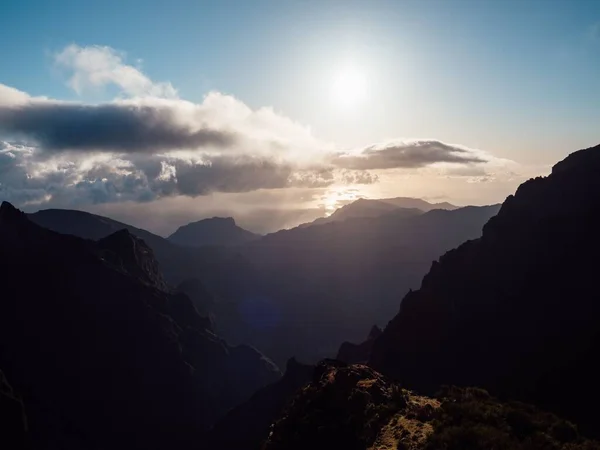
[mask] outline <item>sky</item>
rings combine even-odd
[[[552,165],[573,151],[600,143],[600,2],[593,0],[404,0],[387,1],[279,0],[266,1],[108,0],[93,3],[71,0],[6,0],[0,7],[0,102],[0,197],[27,211],[53,207],[81,209],[106,215],[166,235],[182,224],[214,215],[235,217],[240,225],[262,233],[312,220],[356,198],[408,196],[463,205],[499,203],[527,178],[549,173]]]

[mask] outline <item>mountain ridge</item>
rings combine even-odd
[[[595,300],[594,268],[600,248],[600,240],[596,231],[600,225],[600,182],[596,174],[600,168],[600,145],[576,152],[556,164],[548,177],[539,177],[526,181],[505,201],[497,215],[484,226],[481,238],[469,241],[443,255],[423,279],[420,289],[410,292],[403,300],[399,313],[392,319],[374,345],[369,363],[376,369],[403,381],[406,385],[428,392],[442,384],[479,385],[501,395],[515,397],[536,403],[580,422],[590,430],[597,394],[593,386],[599,373],[593,361],[595,352],[600,350],[600,340],[596,331],[600,325],[600,308]],[[571,386],[568,394],[559,386]]]
[[[163,290],[154,278],[144,279],[147,273],[155,275],[151,252],[143,242],[123,230],[98,242],[60,234],[36,225],[9,203],[0,205],[0,282],[2,289],[0,308],[0,366],[15,389],[22,394],[34,448],[147,448],[183,447],[231,407],[248,397],[256,389],[279,378],[277,367],[254,349],[246,346],[230,346],[210,330],[210,322],[198,315],[187,295]],[[141,255],[149,259],[135,269]]]

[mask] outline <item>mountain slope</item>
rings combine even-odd
[[[256,347],[282,366],[292,355],[305,362],[315,362],[321,358],[335,355],[342,341],[360,341],[373,324],[382,325],[398,311],[399,299],[411,288],[416,288],[421,278],[436,257],[467,239],[478,237],[485,222],[497,212],[497,206],[467,208],[451,211],[434,210],[417,216],[410,210],[396,209],[380,217],[364,218],[350,218],[346,221],[279,232],[238,247],[209,246],[198,248],[182,247],[150,233],[102,217],[80,212],[56,210],[42,211],[31,216],[36,221],[57,231],[95,239],[104,237],[122,227],[139,237],[149,234],[154,246],[150,244],[165,275],[165,280],[190,296],[199,310],[212,318],[214,330],[232,344],[247,343]]]
[[[197,440],[200,432],[231,407],[248,397],[256,389],[279,378],[278,369],[251,347],[231,347],[209,330],[210,322],[198,315],[188,297],[165,290],[150,248],[127,232],[121,232],[96,242],[56,233],[37,226],[8,203],[2,203],[0,214],[0,364],[14,388],[23,395],[34,448],[138,448],[149,449],[186,447]]]
[[[235,314],[226,309],[239,299],[259,291],[256,283],[257,277],[250,263],[246,260],[234,249],[213,246],[200,248],[189,248],[178,245],[145,230],[104,217],[81,211],[50,209],[27,215],[31,220],[41,226],[60,233],[72,235],[87,239],[99,240],[125,228],[130,234],[143,239],[153,251],[164,275],[166,282],[175,287],[183,283],[189,283],[193,280],[200,280],[211,297],[219,298],[222,308],[206,310],[205,300],[196,304],[205,314],[217,314],[217,330],[226,337],[235,339],[236,331],[241,325],[233,319],[226,316]]]
[[[353,219],[321,225],[281,231],[249,244],[242,249],[245,258],[253,264],[261,278],[264,289],[260,309],[273,320],[264,326],[257,325],[254,332],[243,338],[282,364],[292,355],[306,362],[315,362],[321,358],[335,355],[342,341],[361,341],[373,324],[383,324],[398,311],[399,300],[411,288],[415,288],[433,260],[441,254],[468,239],[478,237],[484,224],[497,212],[499,206],[485,207],[469,207],[451,211],[436,210],[416,216],[398,217],[391,213],[381,217]]]
[[[507,198],[499,213],[485,225],[481,238],[466,243],[444,255],[425,277],[419,290],[409,293],[404,299],[399,313],[375,342],[370,362],[376,369],[399,379],[408,386],[433,392],[440,384],[481,385],[499,394],[528,400],[560,412],[594,429],[600,395],[596,387],[600,371],[595,359],[600,351],[600,304],[598,300],[596,279],[600,249],[600,146],[577,152],[555,165],[550,176],[530,180],[521,185],[514,196]]]
[[[258,239],[260,236],[246,230],[237,226],[233,218],[223,218],[215,217],[187,224],[178,228],[173,234],[167,238],[171,242],[180,245],[194,247],[200,247],[210,245],[234,246],[243,244]]]

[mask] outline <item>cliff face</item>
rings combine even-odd
[[[600,367],[594,362],[600,349],[600,305],[597,292],[598,255],[600,250],[600,146],[576,152],[555,166],[550,177],[532,179],[520,186],[515,195],[507,198],[499,213],[486,224],[481,238],[464,244],[441,257],[424,278],[420,289],[410,293],[403,300],[399,314],[389,323],[383,334],[374,344],[370,361],[372,366],[414,388],[431,391],[442,384],[476,385],[486,387],[499,394],[526,399],[561,412],[583,423],[592,424],[598,417],[595,404],[600,400],[600,392],[596,388]]]
[[[15,389],[23,396],[33,448],[83,449],[88,448],[186,448],[192,443],[198,444],[200,433],[230,408],[249,397],[255,390],[279,378],[278,368],[251,347],[232,347],[210,331],[210,321],[199,316],[188,296],[166,290],[153,255],[143,241],[123,231],[96,242],[56,233],[35,225],[8,203],[2,203],[0,214],[0,365]]]

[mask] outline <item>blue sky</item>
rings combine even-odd
[[[372,130],[356,136],[361,141],[375,140],[387,134],[413,135],[410,131],[424,128],[408,122],[405,132],[402,122],[402,110],[421,109],[420,117],[432,116],[434,123],[426,137],[435,135],[437,119],[466,131],[445,130],[450,126],[438,124],[443,133],[453,137],[471,133],[473,145],[490,141],[479,128],[497,129],[496,136],[511,146],[523,140],[537,151],[536,141],[547,145],[557,139],[565,149],[595,140],[591,128],[600,119],[600,31],[592,32],[600,22],[600,2],[593,0],[549,0],[299,1],[170,1],[106,0],[102,2],[9,0],[0,5],[0,60],[5,62],[0,72],[2,82],[33,94],[69,99],[73,94],[51,72],[48,54],[72,42],[82,45],[106,45],[126,52],[132,60],[142,58],[144,70],[154,79],[171,81],[186,98],[199,101],[208,88],[230,93],[254,107],[269,105],[304,123],[323,122],[323,134],[334,137],[347,126],[315,116],[316,102],[307,103],[305,93],[315,89],[321,75],[348,52],[372,65],[384,83],[377,108],[401,119],[373,125]],[[553,128],[570,136],[552,136]],[[564,125],[550,127],[555,120]],[[324,128],[332,124],[333,133]]]
[[[414,0],[378,1],[276,0],[271,1],[111,0],[88,2],[72,0],[8,0],[0,3],[0,82],[31,95],[93,103],[109,101],[118,93],[114,85],[92,92],[77,93],[68,85],[64,72],[56,68],[55,55],[72,43],[82,48],[99,44],[125,53],[122,59],[156,82],[168,82],[178,90],[179,97],[199,104],[210,90],[230,95],[254,110],[269,105],[278,113],[309,128],[316,137],[344,148],[358,148],[397,138],[433,139],[482,150],[516,162],[529,169],[546,167],[576,149],[597,144],[600,138],[600,2],[596,0]],[[332,75],[349,64],[368,80],[368,98],[342,109],[329,101]],[[515,184],[497,186],[480,201],[501,200]],[[459,201],[477,202],[475,197],[461,188],[454,191]],[[411,182],[411,186],[423,186],[429,182]],[[434,195],[432,188],[422,195]],[[389,187],[379,191],[394,193]]]

